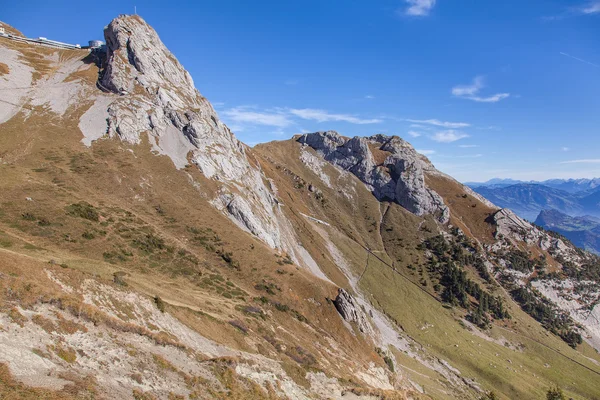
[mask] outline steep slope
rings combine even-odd
[[[562,235],[578,247],[596,254],[600,254],[600,219],[590,216],[572,217],[555,210],[542,210],[535,221],[535,224],[545,229],[553,231]]]
[[[491,390],[502,399],[542,397],[549,386],[559,385],[575,399],[598,397],[598,354],[579,335],[598,347],[598,260],[530,225],[507,210],[501,210],[438,170],[400,137],[346,138],[332,132],[311,134],[250,149],[237,140],[195,89],[189,75],[139,16],[122,16],[112,21],[105,31],[108,53],[99,63],[88,51],[39,48],[0,39],[0,52],[9,62],[9,74],[0,78],[0,89],[28,87],[1,110],[6,121],[0,125],[0,286],[0,360],[0,396],[72,398],[288,398],[479,399]],[[543,301],[544,319],[530,312]]]
[[[598,336],[592,315],[575,315],[588,307],[596,311],[593,295],[598,292],[597,280],[584,291],[586,296],[577,307],[560,311],[556,305],[549,308],[556,319],[568,321],[555,330],[556,336],[547,334],[551,324],[533,322],[526,303],[522,308],[512,300],[519,288],[532,292],[538,301],[546,301],[530,282],[525,273],[520,282],[505,277],[513,274],[512,255],[523,255],[523,260],[534,265],[541,254],[548,259],[547,272],[555,271],[559,264],[553,258],[568,259],[579,264],[583,263],[575,248],[538,230],[508,210],[500,210],[451,178],[439,172],[407,145],[402,146],[406,154],[400,156],[379,152],[383,142],[404,143],[397,138],[344,138],[331,131],[299,136],[292,140],[259,145],[253,150],[264,159],[263,168],[276,184],[289,212],[299,209],[297,225],[307,226],[317,231],[317,252],[327,253],[344,272],[347,281],[331,278],[359,299],[364,298],[390,318],[401,338],[404,334],[459,371],[468,384],[482,385],[510,398],[528,398],[544,393],[539,387],[545,379],[562,381],[564,369],[555,370],[537,366],[569,363],[582,374],[597,375],[589,370],[594,364],[564,343],[559,334],[566,338],[578,328],[567,314],[571,312],[588,326],[585,337],[593,343]],[[425,187],[438,195],[449,212],[450,225],[440,223],[437,210],[417,215],[420,211],[403,207],[391,196],[376,203],[380,182],[386,191],[394,180],[378,179],[393,169],[374,171],[397,157],[407,157],[407,165],[411,160],[420,159]],[[387,345],[397,364],[414,381],[429,388],[428,393],[436,398],[444,398],[444,390],[422,366],[414,365],[404,357],[399,343],[391,341]],[[453,287],[446,271],[464,271],[466,281]],[[465,302],[448,294],[455,288],[460,297],[460,285],[479,287],[466,295]],[[478,317],[478,304],[483,297],[491,309],[484,313],[490,324]],[[596,353],[587,344],[580,344],[578,350],[591,357]],[[511,360],[500,371],[494,361],[498,357]],[[565,357],[567,353],[587,366],[582,368]],[[549,285],[561,280],[557,274],[543,283]],[[487,326],[482,332],[465,319]],[[522,365],[525,371],[511,367],[511,363]],[[532,382],[525,370],[538,378]],[[366,314],[372,326],[378,323]],[[568,297],[571,287],[560,294]],[[318,259],[319,265],[324,266],[327,260]],[[375,195],[368,199],[368,191]]]
[[[322,398],[359,397],[418,398],[402,375],[391,372],[370,339],[349,330],[330,299],[337,295],[337,287],[315,276],[303,263],[294,265],[293,254],[277,249],[278,226],[285,226],[287,238],[295,237],[285,218],[276,216],[275,198],[252,155],[213,114],[212,107],[191,88],[178,64],[164,51],[156,34],[138,17],[122,16],[107,27],[110,73],[98,69],[89,51],[35,47],[2,39],[0,50],[9,62],[9,74],[0,77],[1,89],[27,85],[28,89],[4,109],[6,121],[0,127],[1,170],[0,193],[0,282],[2,286],[0,348],[3,377],[15,376],[0,383],[0,398],[21,393],[31,396],[124,398],[188,396],[198,398]],[[120,79],[134,86],[115,87],[119,94],[99,90]],[[307,261],[311,256],[294,239],[292,245]],[[257,226],[268,226],[267,235],[251,226],[252,216],[256,217]],[[189,153],[178,153],[172,143],[189,145]],[[178,155],[184,155],[190,165],[178,165]],[[222,206],[226,195],[235,198]],[[117,68],[124,68],[130,75],[122,75]],[[152,57],[143,57],[153,48]]]

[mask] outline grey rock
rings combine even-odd
[[[509,209],[501,209],[492,215],[492,221],[496,228],[495,233],[495,239],[501,239],[506,238],[516,247],[518,247],[518,242],[524,242],[529,246],[538,246],[543,250],[547,251],[553,256],[561,256],[564,260],[572,262],[577,265],[581,264],[582,260],[573,246],[567,245],[563,240],[553,237],[546,232],[539,229],[523,219],[517,216],[514,212]],[[499,248],[503,246],[502,242],[498,242],[494,247]]]
[[[339,288],[337,297],[333,302],[337,310],[345,321],[356,323],[358,330],[364,334],[372,334],[372,329],[367,319],[366,315],[355,300],[348,292],[341,288]]]
[[[434,214],[441,223],[448,223],[451,213],[440,195],[426,185],[425,180],[425,173],[438,173],[426,157],[422,156],[407,142],[396,136],[376,135],[369,137],[362,137],[346,138],[333,131],[303,134],[297,139],[300,143],[308,145],[322,155],[324,159],[337,166],[354,174],[371,190],[375,197],[381,201],[394,201],[416,215]]]
[[[169,156],[177,168],[182,168],[191,163],[197,166],[207,178],[217,180],[221,183],[219,191],[211,203],[234,219],[236,223],[257,236],[271,247],[281,247],[280,229],[274,210],[276,203],[274,196],[265,184],[261,168],[249,161],[246,146],[238,140],[226,125],[222,123],[212,106],[197,90],[190,75],[164,45],[155,31],[138,16],[120,16],[112,21],[105,30],[105,38],[107,45],[107,65],[99,81],[100,88],[118,95],[108,106],[104,131],[100,130],[99,137],[105,133],[128,143],[137,144],[141,143],[143,135],[147,134],[153,150],[157,153]]]

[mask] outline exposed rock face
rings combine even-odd
[[[212,106],[197,90],[190,75],[164,45],[155,31],[138,16],[120,16],[111,22],[105,30],[105,37],[107,45],[107,63],[99,83],[100,88],[118,95],[109,104],[105,113],[107,100],[97,101],[100,108],[95,110],[93,105],[85,118],[95,117],[96,121],[87,121],[81,126],[88,143],[106,134],[132,144],[142,143],[143,134],[147,134],[154,151],[169,156],[177,168],[183,168],[190,162],[196,165],[207,178],[220,181],[223,187],[211,203],[228,214],[242,227],[248,230],[272,247],[281,247],[280,231],[274,209],[276,205],[274,197],[265,185],[261,169],[251,164],[246,153],[247,149],[220,120]]]
[[[355,322],[361,333],[367,334],[371,334],[372,330],[365,314],[355,300],[348,292],[341,288],[340,288],[337,296],[333,303],[343,319],[349,322]]]
[[[441,223],[448,223],[450,213],[441,196],[425,184],[425,172],[436,170],[425,157],[421,155],[407,142],[396,136],[389,137],[381,134],[368,137],[355,137],[351,139],[344,137],[333,131],[303,134],[297,141],[311,147],[321,154],[324,159],[341,168],[351,172],[364,182],[378,199],[384,201],[394,201],[416,215],[434,214]]]
[[[553,237],[532,225],[519,217],[512,211],[508,209],[501,209],[492,216],[493,222],[496,226],[495,238],[506,238],[512,241],[523,241],[528,245],[537,245],[543,250],[547,251],[554,256],[560,256],[565,260],[578,263],[581,261],[580,257],[572,246],[567,246],[563,240]]]

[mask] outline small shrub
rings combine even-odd
[[[38,223],[39,226],[47,226],[51,225],[51,222],[48,220],[44,218],[39,218]]]
[[[95,238],[95,236],[93,232],[87,231],[83,233],[82,236],[84,239],[91,240]]]
[[[393,361],[389,356],[385,355],[383,358],[384,361],[388,367],[388,368],[391,372],[395,372],[395,369]]]
[[[68,363],[71,364],[75,362],[77,357],[74,349],[69,347],[63,347],[62,345],[58,345],[58,346],[54,348],[55,353],[62,359]]]
[[[566,400],[566,398],[563,393],[561,389],[557,386],[557,387],[550,388],[547,392],[546,397],[547,400]]]
[[[146,253],[153,253],[158,250],[163,250],[167,248],[164,239],[151,233],[139,238],[135,239],[133,242],[134,246],[138,247],[141,250]]]
[[[155,296],[154,299],[155,304],[159,310],[160,312],[164,313],[165,311],[165,304],[163,300],[162,300],[160,296]]]
[[[247,334],[249,330],[245,325],[244,323],[238,320],[232,320],[228,323],[232,326],[236,328],[245,334]]]
[[[123,286],[127,286],[127,282],[124,279],[126,275],[126,273],[122,271],[118,271],[113,274],[113,282],[118,285]]]
[[[286,305],[281,303],[275,302],[273,304],[277,310],[283,312],[287,312],[290,310],[289,306]]]
[[[37,217],[36,216],[32,214],[27,212],[22,214],[22,219],[29,221],[36,221],[37,219]]]
[[[83,218],[91,221],[98,222],[99,220],[99,214],[95,208],[90,204],[86,202],[81,202],[76,204],[72,204],[66,207],[67,214],[72,216],[77,217]]]

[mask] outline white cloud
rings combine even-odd
[[[416,138],[417,137],[421,136],[421,133],[414,131],[409,131],[406,133],[411,136]]]
[[[407,122],[418,124],[425,124],[452,129],[469,127],[472,124],[460,122],[453,122],[441,121],[436,119],[420,120],[410,119],[406,119]]]
[[[366,95],[365,98],[366,99],[370,100],[375,99],[375,96],[371,95]]]
[[[352,115],[346,114],[340,114],[330,113],[324,110],[314,109],[290,109],[289,112],[294,115],[303,119],[312,120],[319,122],[324,122],[337,121],[346,122],[354,124],[373,124],[380,123],[383,121],[380,119],[362,119]]]
[[[510,97],[510,93],[500,93],[487,97],[478,97],[480,96],[465,97],[467,98],[474,101],[478,102],[489,103],[495,103],[499,101],[507,98]]]
[[[444,143],[449,143],[457,141],[461,139],[469,137],[470,136],[460,131],[452,130],[444,130],[446,131],[441,131],[434,134],[431,139],[437,142]]]
[[[478,145],[470,144],[466,144],[464,145],[460,145],[457,147],[464,148],[476,148],[480,146]]]
[[[404,0],[408,5],[404,12],[406,15],[415,16],[427,16],[431,11],[436,4],[436,0]]]
[[[600,13],[600,1],[596,0],[594,1],[590,1],[584,6],[579,9],[580,12],[584,14],[595,14]]]
[[[498,93],[491,96],[485,97],[479,96],[479,92],[485,87],[484,79],[481,75],[474,78],[472,83],[468,85],[458,85],[452,88],[451,92],[453,96],[461,98],[467,99],[478,102],[490,103],[494,103],[509,97],[511,95],[508,93]]]
[[[239,106],[241,107],[236,107],[223,111],[222,114],[229,120],[240,126],[244,124],[272,126],[282,128],[290,126],[293,122],[287,116],[279,112],[257,111],[248,106]]]
[[[455,86],[452,90],[452,94],[457,97],[468,96],[473,96],[477,94],[484,86],[484,82],[483,77],[478,76],[473,79],[473,82],[469,85],[461,85]]]
[[[428,156],[426,155],[431,155],[436,153],[436,151],[434,150],[421,150],[417,149],[416,151],[419,153]]]
[[[457,156],[457,158],[479,158],[483,157],[483,154],[476,154],[474,155],[467,155]]]
[[[564,161],[559,164],[600,164],[600,159],[580,159],[578,160],[574,160]]]
[[[561,150],[565,152],[571,151],[570,150],[570,148],[568,147],[562,147]]]

